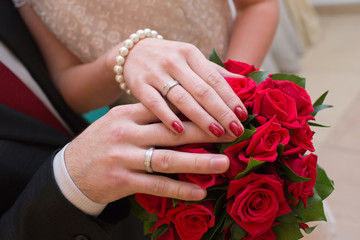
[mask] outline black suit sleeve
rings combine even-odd
[[[73,239],[78,235],[84,235],[89,237],[89,239],[110,239],[110,233],[111,225],[99,219],[87,215],[79,210],[66,200],[58,188],[53,176],[52,163],[53,156],[51,156],[39,169],[13,205],[1,218],[0,223],[0,239],[5,240],[9,239],[14,240],[42,240],[57,239],[62,240]]]

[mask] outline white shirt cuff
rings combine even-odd
[[[72,204],[85,213],[96,217],[103,211],[107,204],[96,203],[90,199],[84,194],[80,190],[75,184],[71,178],[66,168],[64,158],[64,154],[67,144],[63,149],[56,154],[53,162],[53,166],[56,183],[57,183],[62,193]]]

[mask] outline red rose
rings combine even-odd
[[[264,89],[266,90],[256,91],[255,96],[253,110],[253,114],[257,114],[256,119],[260,124],[264,124],[268,120],[275,116],[281,125],[287,128],[292,129],[301,127],[298,121],[298,117],[296,107],[295,100],[291,97],[277,89]]]
[[[301,122],[302,127],[297,129],[293,129],[290,139],[290,144],[294,145],[292,146],[300,147],[305,151],[309,150],[310,151],[312,152],[316,150],[315,149],[312,142],[314,133],[310,128],[308,123],[304,120],[306,119],[302,119]]]
[[[229,185],[227,196],[229,200],[227,204],[227,212],[235,221],[238,224],[252,236],[257,236],[266,232],[273,224],[276,217],[289,213],[291,210],[286,201],[283,189],[283,185],[277,177],[273,175],[261,175],[252,172],[248,175],[240,179],[231,181]]]
[[[172,200],[168,198],[155,196],[147,194],[137,193],[135,196],[135,200],[147,211],[150,213],[155,213],[159,215],[161,217],[165,216],[166,212],[172,205]]]
[[[197,240],[201,239],[204,233],[208,231],[209,228],[213,227],[215,223],[215,219],[213,207],[213,203],[208,201],[197,204],[184,205],[186,204],[180,203],[174,208],[168,211],[166,215],[168,219],[170,219],[172,223],[174,223],[176,229],[179,236],[182,240]]]
[[[244,240],[276,240],[277,238],[277,237],[274,232],[273,232],[271,228],[268,231],[258,236],[252,236],[248,234],[245,238],[242,239]]]
[[[310,154],[303,158],[301,155],[297,158],[293,159],[282,159],[282,161],[294,171],[298,175],[304,177],[312,179],[304,182],[296,183],[285,180],[285,184],[287,187],[288,191],[295,199],[304,201],[303,202],[306,209],[308,197],[315,195],[314,194],[313,188],[315,184],[317,175],[316,166],[317,168],[317,156],[314,154]],[[298,202],[291,201],[295,206]]]
[[[192,174],[188,173],[182,174],[183,173],[179,174],[178,175],[179,180],[194,183],[205,189],[206,188],[226,182],[226,180],[222,175],[218,174]],[[203,154],[210,153],[210,152],[205,149],[194,144],[192,145],[187,145],[176,150],[178,150],[178,151],[194,153],[205,153]],[[210,144],[206,146],[210,147]]]
[[[230,160],[230,167],[231,169],[232,160],[237,154],[237,159],[243,162],[248,163],[251,157],[259,161],[275,162],[278,154],[277,149],[278,145],[281,144],[286,145],[289,141],[289,131],[281,126],[277,121],[275,117],[271,119],[263,125],[257,128],[255,132],[250,139],[231,146],[224,151]]]
[[[222,175],[218,174],[191,174],[185,173],[187,174],[178,174],[178,176],[179,180],[187,182],[191,182],[196,184],[205,189],[215,185],[219,185],[226,182],[227,181]]]
[[[311,112],[314,111],[310,97],[305,89],[292,82],[288,81],[279,81],[273,80],[269,78],[265,80],[267,81],[261,82],[258,86],[258,90],[263,90],[268,88],[273,89],[277,89],[281,91],[294,99],[295,101],[297,112],[298,117],[302,119],[303,118],[306,120],[314,120],[313,116],[310,115]]]
[[[286,145],[285,144],[284,150],[282,154],[282,156],[289,156],[287,157],[295,156],[302,155],[307,151],[302,148],[298,146],[294,146],[290,143]]]
[[[225,79],[239,98],[244,102],[250,98],[254,93],[256,88],[256,82],[254,81],[250,78],[225,78]]]
[[[228,61],[224,62],[224,65],[227,70],[233,73],[246,76],[247,75],[254,71],[258,71],[257,70],[253,65],[250,65],[246,63],[235,61],[229,59]]]

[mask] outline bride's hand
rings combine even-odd
[[[173,104],[183,114],[208,134],[219,137],[225,133],[229,133],[233,136],[239,137],[243,132],[243,127],[241,122],[247,118],[247,113],[246,109],[241,101],[232,90],[224,78],[224,75],[236,77],[242,77],[228,72],[224,69],[216,67],[217,65],[207,60],[199,50],[192,45],[187,43],[148,38],[140,41],[131,49],[123,67],[125,81],[132,94],[155,114],[167,127],[175,132],[179,133],[183,131],[184,125],[174,112],[169,107],[166,100]],[[173,86],[168,92],[165,98],[161,94],[165,85],[174,80],[178,81],[181,84]],[[117,53],[111,52],[112,67],[120,45],[115,48]]]

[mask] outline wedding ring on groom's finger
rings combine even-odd
[[[162,95],[165,99],[166,98],[167,94],[171,88],[177,85],[181,85],[178,81],[174,80],[169,81],[163,88],[162,93]]]
[[[153,173],[152,167],[151,165],[152,155],[154,151],[154,148],[152,147],[148,149],[145,154],[145,158],[144,163],[146,172],[149,173]]]

